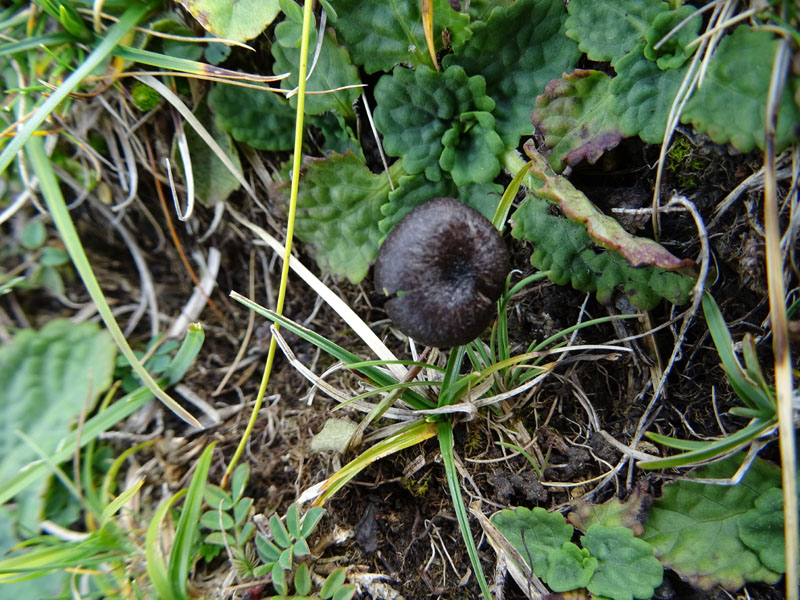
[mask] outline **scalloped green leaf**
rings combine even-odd
[[[223,130],[231,134],[237,140],[258,149],[275,151],[292,149],[294,141],[295,110],[288,103],[273,92],[222,84],[218,84],[208,93],[208,103],[214,113],[216,124]]]
[[[338,276],[343,276],[356,283],[364,278],[371,262],[375,259],[382,234],[378,225],[381,215],[381,207],[388,201],[389,185],[386,175],[382,173],[374,174],[352,152],[344,155],[334,154],[322,159],[306,159],[305,169],[301,179],[297,205],[295,233],[299,239],[308,244],[317,262],[322,270]],[[402,173],[398,162],[389,169],[395,179]]]
[[[502,510],[492,516],[491,521],[515,549],[517,549],[538,577],[544,577],[548,571],[549,557],[552,553],[561,550],[563,545],[569,542],[573,532],[573,527],[567,523],[560,513],[549,513],[541,507],[537,507],[532,510],[522,507],[511,510]]]
[[[633,531],[634,535],[639,536],[643,533],[643,520],[646,510],[652,500],[650,495],[641,487],[636,487],[624,502],[615,498],[603,504],[596,504],[583,500],[578,501],[574,509],[568,516],[568,521],[580,530],[585,532],[593,525],[600,525],[606,527],[625,527]]]
[[[240,183],[192,127],[186,127],[185,133],[191,160],[196,196],[205,206],[211,206],[218,202],[224,202],[234,190],[239,189]],[[233,165],[241,169],[238,153],[230,135],[218,125],[217,121],[212,116],[207,103],[203,102],[197,108],[194,113],[195,117],[205,126],[213,138],[220,146]],[[181,158],[177,152],[176,157]]]
[[[496,130],[507,147],[516,147],[522,135],[531,135],[530,112],[533,108],[536,96],[542,92],[549,81],[574,68],[579,56],[577,45],[565,36],[565,21],[567,16],[563,0],[519,0],[512,5],[495,7],[487,20],[475,23],[472,27],[472,36],[462,49],[443,58],[443,66],[461,65],[468,74],[484,76],[486,83],[486,92],[495,102],[494,116]]]
[[[663,567],[653,554],[653,548],[645,541],[635,538],[632,531],[624,527],[608,527],[593,525],[581,539],[582,546],[597,560],[597,566],[587,586],[592,594],[618,600],[647,599],[651,598],[656,588],[663,582]]]
[[[337,0],[335,4],[339,17],[334,27],[349,50],[355,63],[362,66],[367,73],[392,70],[397,64],[425,65],[433,67],[424,34],[419,0],[395,0],[391,2],[365,2],[358,0]],[[433,31],[437,52],[443,48],[442,35],[444,28],[448,30],[454,46],[459,47],[469,36],[469,17],[452,9],[448,0],[434,0]]]
[[[584,549],[579,548],[571,542],[565,542],[562,547],[549,555],[547,571],[543,579],[553,592],[562,592],[585,587],[589,582],[598,565],[598,561]]]
[[[568,5],[569,17],[566,22],[566,35],[578,42],[579,49],[594,61],[608,61],[613,65],[643,41],[655,18],[661,13],[669,10],[669,5],[661,0],[571,0]]]
[[[663,140],[669,110],[686,72],[686,67],[664,71],[658,68],[656,63],[645,58],[639,45],[616,64],[618,75],[610,82],[609,89],[613,97],[612,111],[618,115],[621,128],[625,136],[638,136],[647,143],[658,144]]]
[[[346,49],[337,45],[331,32],[326,30],[317,62],[306,83],[305,113],[309,115],[318,115],[333,109],[347,119],[355,119],[355,114],[352,105],[361,93],[359,87],[340,89],[339,88],[361,84],[357,68],[351,63],[349,55]],[[273,68],[275,74],[290,72],[289,76],[281,81],[281,88],[288,90],[294,89],[298,83],[297,71],[300,60],[300,42],[303,23],[288,17],[275,27],[275,41],[270,48],[275,61]],[[309,40],[309,69],[317,41],[317,27],[312,25]],[[290,99],[290,106],[295,108],[297,104],[297,95]]]
[[[743,25],[736,28],[733,33],[722,39],[709,67],[703,84],[686,104],[681,120],[708,134],[714,142],[721,144],[730,143],[741,152],[750,152],[756,147],[763,149],[765,133],[765,108],[774,54],[779,43],[772,33],[765,31],[753,31],[749,26]],[[778,151],[798,140],[799,133],[797,124],[800,120],[800,111],[792,98],[794,82],[786,86],[779,105],[775,144]]]
[[[684,5],[672,10],[656,15],[649,30],[645,34],[646,45],[644,49],[644,55],[647,59],[655,61],[660,69],[666,70],[680,67],[694,53],[696,46],[692,48],[686,48],[697,36],[702,23],[702,18],[699,13],[693,18],[682,25],[680,30],[674,34],[657,49],[654,47],[669,33],[697,10],[694,6]]]
[[[238,0],[234,3],[227,0],[178,0],[207,31],[218,37],[242,42],[252,39],[264,31],[272,22],[279,12],[279,5],[278,0]]]
[[[597,299],[603,303],[609,302],[615,289],[621,289],[634,305],[643,310],[649,310],[663,299],[676,304],[684,304],[695,282],[689,277],[655,267],[631,267],[623,257],[614,251],[597,249],[582,224],[549,213],[549,202],[535,196],[529,196],[511,217],[513,238],[529,240],[535,244],[535,250],[531,257],[531,264],[541,271],[546,271],[549,279],[560,285],[570,284],[578,290],[596,293]]]
[[[780,472],[778,468],[757,458],[738,485],[726,486],[712,485],[683,480],[667,484],[663,487],[663,497],[655,502],[649,513],[642,538],[653,546],[655,554],[665,566],[674,570],[685,580],[707,591],[719,585],[730,591],[736,591],[749,581],[763,581],[774,585],[781,576],[762,564],[758,554],[744,544],[739,534],[740,523],[764,492],[780,485]],[[730,459],[712,464],[698,471],[696,476],[707,478],[728,478],[734,474],[744,457],[739,455]]]
[[[584,160],[592,164],[607,150],[616,146],[624,137],[616,115],[611,110],[613,98],[609,92],[610,76],[600,71],[578,69],[548,83],[544,93],[537,98],[536,107],[530,116],[536,130],[544,136],[545,144],[551,149],[547,160],[556,172],[561,172],[567,164],[573,166]]]
[[[384,137],[383,141],[385,153],[402,158],[403,169],[410,174],[424,173],[430,181],[440,181],[443,169],[452,172],[453,178],[462,183],[491,181],[499,172],[500,166],[497,156],[504,148],[493,128],[493,118],[488,114],[494,107],[494,101],[485,94],[485,80],[479,76],[468,77],[464,70],[457,66],[447,68],[444,72],[437,72],[424,65],[413,71],[399,66],[391,75],[382,76],[375,88],[376,108],[374,114],[375,124]]]
[[[365,161],[363,150],[356,135],[342,116],[335,112],[328,112],[309,119],[310,124],[316,126],[320,131],[324,138],[324,143],[323,147],[326,152],[332,151],[341,154],[345,154],[349,151],[353,152],[363,161]]]
[[[757,552],[762,563],[765,567],[777,573],[783,573],[785,569],[785,551],[784,540],[783,493],[781,488],[775,487],[767,490],[756,500],[753,507],[739,519],[738,530],[740,538],[745,545]]]
[[[116,346],[107,331],[90,322],[76,324],[57,318],[37,331],[30,329],[20,331],[11,342],[0,346],[0,412],[3,416],[0,461],[0,479],[4,480],[20,471],[24,465],[40,458],[39,454],[19,437],[16,432],[21,431],[34,441],[46,457],[53,453],[60,442],[70,431],[73,420],[84,410],[91,411],[99,396],[111,385],[116,356]],[[13,512],[15,520],[35,531],[41,502],[36,486],[27,488],[18,498],[18,508]]]
[[[495,183],[474,183],[461,186],[458,189],[457,199],[461,201],[477,211],[491,221],[499,203],[504,190],[503,186]]]

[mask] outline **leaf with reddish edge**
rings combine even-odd
[[[611,109],[613,98],[609,92],[610,77],[601,71],[578,69],[549,82],[544,93],[538,96],[531,118],[536,131],[544,136],[546,145],[552,149],[547,159],[555,171],[561,172],[567,164],[573,166],[585,159],[592,165],[606,151],[616,146],[624,137],[615,114]]]
[[[532,159],[531,174],[542,181],[544,185],[535,191],[536,195],[558,205],[566,216],[585,225],[588,233],[597,244],[603,247],[615,250],[622,254],[632,267],[651,265],[672,271],[680,271],[689,274],[693,271],[695,264],[693,260],[677,258],[656,242],[647,238],[634,236],[625,231],[617,221],[599,211],[582,192],[578,190],[565,178],[555,173],[546,160],[535,148],[531,140],[524,145],[525,153]]]

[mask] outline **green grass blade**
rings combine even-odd
[[[180,381],[194,362],[203,344],[205,335],[201,323],[192,323],[178,351],[171,360],[164,374],[170,385],[174,384]]]
[[[87,56],[85,61],[38,107],[26,122],[21,131],[16,134],[0,154],[0,173],[4,172],[13,159],[36,130],[55,109],[79,84],[90,73],[109,55],[117,44],[132,30],[154,5],[152,1],[146,2],[134,2],[122,15],[117,23],[109,28],[96,48]]]
[[[123,492],[103,509],[100,519],[100,525],[103,526],[139,491],[145,480],[141,479],[134,485]]]
[[[195,540],[199,535],[198,524],[202,507],[208,474],[213,454],[215,443],[211,443],[205,450],[198,461],[186,497],[177,526],[168,569],[169,578],[176,595],[181,598],[188,598],[188,575],[195,559]]]
[[[174,595],[174,591],[170,581],[167,569],[161,550],[159,536],[161,526],[167,514],[177,500],[185,494],[187,490],[180,490],[156,510],[147,529],[145,553],[146,563],[146,572],[159,600],[184,600]]]
[[[0,44],[0,56],[11,55],[28,51],[36,48],[73,42],[75,38],[64,32],[57,32],[38,36],[34,36],[10,43]]]
[[[438,425],[438,437],[442,459],[445,469],[448,485],[459,525],[467,550],[472,567],[485,600],[491,600],[492,596],[490,592],[483,572],[475,543],[470,530],[468,518],[461,494],[453,450],[454,444],[451,422],[442,420]]]
[[[124,336],[110,308],[96,279],[62,195],[51,164],[44,150],[42,138],[33,136],[26,145],[26,151],[35,172],[39,178],[41,191],[55,225],[78,273],[113,339],[145,386],[175,414],[188,423],[199,428],[200,424],[196,419],[160,388],[135,355]]]

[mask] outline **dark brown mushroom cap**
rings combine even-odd
[[[466,344],[481,334],[494,318],[496,301],[503,292],[506,277],[510,269],[507,249],[499,233],[489,220],[473,209],[452,198],[436,198],[414,209],[396,225],[380,248],[375,267],[375,287],[389,298],[386,304],[387,313],[397,327],[416,341],[429,346],[446,347]]]

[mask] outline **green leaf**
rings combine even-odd
[[[373,174],[352,152],[345,155],[333,154],[323,159],[306,159],[306,171],[302,175],[296,215],[296,236],[309,245],[314,256],[322,270],[340,276],[344,276],[356,284],[363,279],[376,256],[381,235],[378,225],[381,215],[381,206],[386,203],[390,187],[385,174]],[[399,164],[391,169],[395,177],[398,173]]]
[[[22,442],[15,432],[20,431],[34,439],[44,453],[49,457],[71,430],[71,421],[83,411],[91,411],[99,397],[111,383],[117,348],[108,333],[92,322],[77,324],[58,319],[49,322],[40,330],[21,330],[11,342],[0,346],[0,412],[3,416],[0,462],[0,479],[6,480],[19,472],[27,463],[40,458],[35,451]],[[36,489],[29,489],[19,500],[15,518],[27,528],[35,529],[41,502]]]
[[[227,545],[232,546],[236,546],[236,541],[233,535],[229,533],[220,531],[213,531],[204,538],[204,542],[207,544],[223,546]]]
[[[70,262],[68,254],[61,248],[50,246],[41,248],[41,256],[39,260],[39,264],[46,267],[56,267],[65,265]]]
[[[568,5],[569,17],[566,23],[566,36],[578,41],[579,49],[587,55],[589,59],[602,62],[609,61],[614,67],[618,60],[634,49],[639,43],[643,41],[656,16],[669,10],[669,4],[660,0],[572,0]]]
[[[286,570],[291,570],[293,561],[293,549],[291,546],[282,551],[277,563],[276,562],[276,567]]]
[[[687,68],[673,69],[662,71],[655,62],[645,59],[640,45],[616,63],[618,74],[611,82],[609,89],[613,96],[612,111],[619,116],[620,127],[626,136],[639,136],[644,142],[656,144],[662,142],[670,109]]]
[[[313,507],[307,511],[302,520],[301,529],[301,538],[306,539],[314,530],[325,512],[321,507]]]
[[[663,577],[663,567],[653,555],[653,548],[645,541],[635,538],[632,531],[623,527],[605,527],[593,524],[581,541],[583,546],[597,561],[597,568],[586,587],[594,594],[608,597],[614,600],[650,599],[656,588],[661,584]]]
[[[339,16],[334,27],[350,52],[355,63],[363,66],[367,73],[390,70],[398,64],[425,65],[433,67],[423,31],[419,0],[396,0],[392,2],[363,2],[359,0],[336,0],[335,6]],[[433,35],[437,43],[436,50],[442,50],[442,31],[447,28],[456,45],[468,36],[469,16],[453,11],[448,0],[434,0]]]
[[[388,155],[402,157],[403,169],[410,174],[424,173],[430,181],[439,181],[443,170],[451,172],[456,183],[489,182],[499,173],[500,165],[498,156],[503,150],[503,143],[494,131],[494,119],[489,113],[496,104],[485,94],[485,80],[479,76],[468,77],[461,67],[453,66],[440,73],[422,65],[415,71],[399,67],[390,75],[382,76],[375,88],[376,107],[374,117],[377,128],[384,136],[384,149]]]
[[[164,369],[164,375],[171,385],[180,381],[194,362],[201,349],[205,335],[204,331],[200,323],[191,323],[186,334],[183,341],[172,359],[169,359]],[[164,349],[170,342],[166,342],[161,348]],[[168,359],[168,355],[164,355],[164,359]]]
[[[702,85],[687,103],[682,114],[681,120],[708,134],[714,142],[721,144],[730,142],[735,148],[743,152],[750,152],[756,147],[763,149],[765,133],[765,107],[774,56],[779,43],[773,34],[767,31],[755,31],[742,24],[720,42]],[[775,142],[777,152],[798,140],[797,124],[800,119],[800,111],[792,98],[793,86],[790,82],[784,91],[779,104]]]
[[[280,594],[286,594],[287,590],[286,579],[286,574],[284,570],[280,564],[276,563],[272,569],[272,584],[276,591]]]
[[[474,209],[491,221],[497,208],[503,193],[503,186],[495,183],[472,183],[458,187],[457,199]]]
[[[655,502],[649,513],[642,539],[648,542],[663,565],[676,571],[683,579],[696,586],[709,591],[718,584],[730,591],[739,590],[747,581],[763,581],[774,585],[781,576],[763,565],[757,553],[743,543],[739,535],[740,520],[755,506],[755,502],[767,489],[781,485],[779,468],[756,458],[744,478],[737,485],[727,486],[703,484],[690,481],[679,481],[664,485],[663,497]],[[733,475],[744,457],[741,454],[727,460],[711,464],[697,472],[697,477],[712,478],[727,478]]]
[[[561,592],[586,587],[597,567],[597,561],[594,557],[590,557],[588,552],[579,548],[571,542],[564,542],[561,548],[550,553],[547,571],[543,579],[554,592]]]
[[[208,94],[208,103],[214,112],[216,124],[223,130],[229,133],[238,141],[262,150],[288,150],[294,147],[294,132],[295,110],[276,93],[268,91],[223,84],[216,84]]]
[[[254,503],[253,498],[241,498],[234,507],[234,522],[237,527],[240,527],[247,518]]]
[[[242,463],[237,466],[233,473],[231,480],[231,491],[234,503],[238,503],[242,498],[249,479],[250,471],[249,465],[245,463]]]
[[[781,489],[776,487],[767,490],[755,500],[755,506],[739,518],[738,529],[740,538],[746,546],[758,553],[761,562],[768,569],[777,573],[783,573],[785,568],[784,522],[783,511],[783,493]]]
[[[691,278],[655,267],[631,267],[622,256],[613,251],[595,249],[591,239],[582,225],[564,218],[549,214],[548,202],[534,196],[529,196],[511,217],[513,225],[512,237],[533,241],[536,247],[530,261],[537,269],[547,272],[548,278],[560,285],[570,284],[576,289],[596,293],[599,301],[604,303],[610,300],[615,289],[620,288],[634,305],[644,310],[649,310],[663,298],[677,305],[686,302],[693,283]]]
[[[310,549],[305,539],[297,539],[292,546],[292,552],[294,556],[305,556],[310,554]]]
[[[683,5],[676,9],[658,14],[653,21],[651,27],[645,35],[646,45],[644,49],[644,56],[650,60],[656,61],[659,68],[664,70],[680,67],[693,53],[696,46],[691,49],[687,49],[687,45],[697,37],[703,19],[699,13],[688,22],[683,24],[678,32],[674,34],[656,50],[654,47],[669,33],[697,10],[693,5]]]
[[[541,507],[537,507],[532,510],[522,507],[511,510],[503,510],[492,516],[491,521],[503,535],[522,556],[537,576],[542,577],[547,573],[549,562],[549,557],[552,553],[561,549],[565,542],[569,542],[573,532],[573,527],[567,523],[560,513],[549,513]]]
[[[225,0],[178,0],[207,31],[218,37],[243,42],[251,39],[262,33],[275,18],[279,11],[278,0],[239,0],[232,2]]]
[[[530,112],[533,108],[536,96],[543,92],[549,81],[574,68],[579,56],[576,44],[565,36],[566,11],[562,0],[519,0],[508,7],[495,7],[487,21],[475,23],[472,27],[472,36],[463,49],[443,59],[443,66],[460,65],[469,75],[482,75],[486,81],[486,92],[495,102],[494,115],[496,122],[496,129],[506,147],[517,147],[521,135],[531,135]]]
[[[346,585],[336,590],[333,596],[333,600],[351,600],[355,594],[356,590],[355,586],[351,585]]]
[[[35,249],[43,245],[46,239],[46,228],[44,224],[41,220],[33,220],[26,223],[22,231],[20,241],[23,247],[30,250]]]
[[[285,519],[286,519],[286,526],[290,535],[295,539],[300,537],[298,510],[297,504],[293,503],[287,511]]]
[[[335,112],[328,112],[309,119],[309,123],[319,129],[324,138],[324,149],[326,153],[333,151],[339,154],[345,154],[351,150],[364,163],[365,161],[363,150],[358,140],[357,136],[339,113]]]
[[[295,592],[297,595],[304,596],[309,594],[311,590],[311,579],[307,564],[301,564],[296,571],[294,581]]]
[[[578,69],[548,83],[545,92],[536,99],[536,106],[530,117],[537,131],[544,136],[545,143],[551,150],[548,156],[549,163],[556,172],[561,172],[566,165],[573,166],[586,159],[592,165],[607,150],[616,146],[623,138],[618,119],[611,109],[613,98],[609,92],[610,77],[603,72]]]
[[[256,545],[256,549],[260,559],[265,563],[271,563],[277,561],[281,553],[280,549],[270,541],[261,535],[257,535],[255,541]]]
[[[326,579],[320,591],[320,597],[324,600],[328,600],[333,597],[337,590],[341,588],[344,583],[346,575],[344,567],[340,567],[332,572]]]
[[[234,525],[234,521],[230,514],[223,512],[221,513],[216,510],[211,510],[203,513],[200,518],[200,524],[209,529],[216,530],[220,530],[220,523],[222,523],[222,529],[227,530],[232,529]]]
[[[318,60],[306,84],[305,110],[308,115],[317,115],[334,109],[347,119],[354,119],[353,103],[360,94],[360,88],[349,88],[322,94],[309,94],[309,92],[326,92],[350,85],[360,84],[357,68],[351,64],[347,50],[337,45],[330,32],[325,32]],[[275,61],[273,68],[275,74],[289,72],[290,76],[281,81],[281,88],[289,90],[294,89],[298,83],[297,69],[300,61],[299,41],[301,37],[302,23],[292,20],[285,20],[275,27],[275,43],[272,44],[271,51]],[[315,48],[317,39],[317,28],[312,26],[309,39],[309,48]],[[295,109],[297,100],[296,95],[290,99],[290,105]],[[313,58],[309,55],[309,64]]]
[[[233,508],[233,501],[229,494],[217,486],[213,485],[207,485],[205,491],[205,497],[207,504],[215,510],[220,509],[220,502],[222,510],[227,511]]]
[[[287,531],[282,521],[278,517],[277,515],[272,515],[269,522],[270,531],[275,542],[280,548],[285,549],[290,548],[291,540]]]

